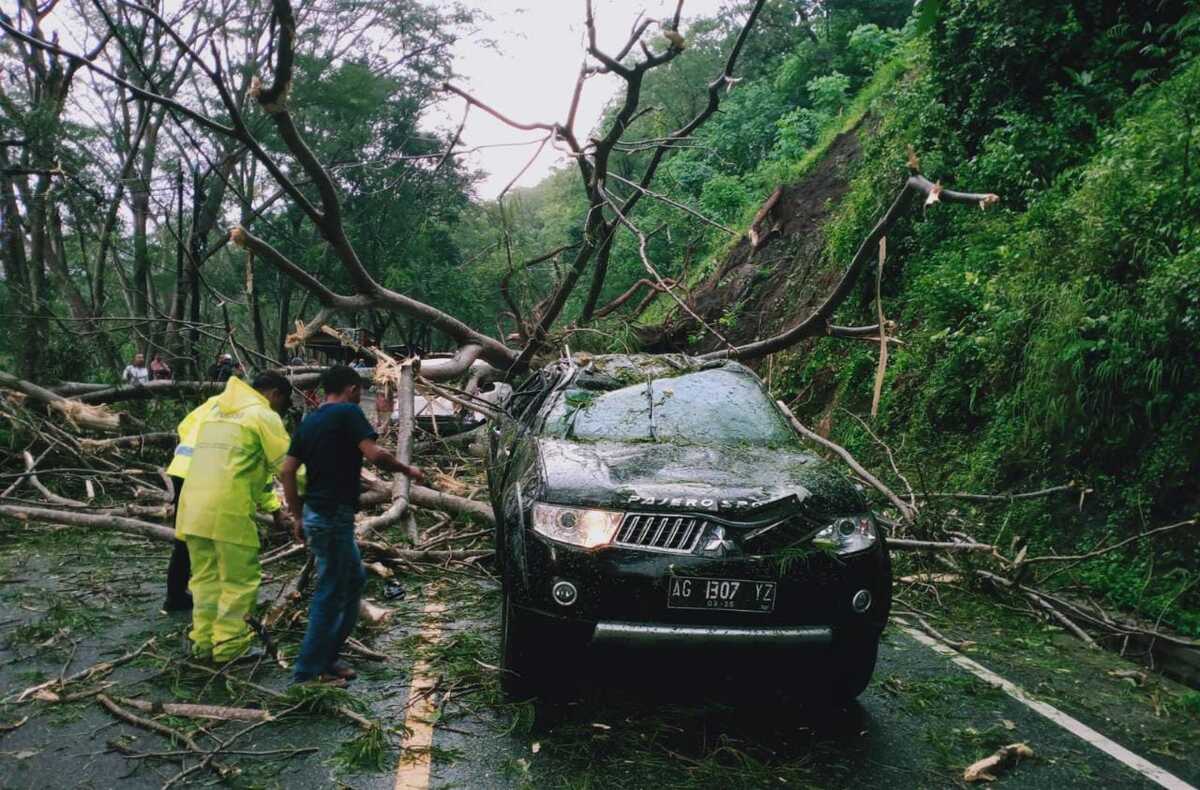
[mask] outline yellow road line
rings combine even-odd
[[[426,659],[420,658],[413,669],[404,724],[411,734],[403,743],[400,761],[397,767],[394,790],[426,790],[429,786],[431,767],[431,748],[433,737],[433,721],[438,707],[433,698],[436,677]],[[441,633],[439,618],[444,608],[441,602],[429,596],[423,610],[423,621],[420,634],[424,643],[435,642]]]

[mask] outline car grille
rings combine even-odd
[[[625,516],[615,541],[618,545],[673,553],[686,554],[692,553],[709,522],[698,517],[632,513]]]

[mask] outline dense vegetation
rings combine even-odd
[[[881,410],[882,435],[934,486],[943,490],[1029,490],[1076,480],[1095,490],[1085,498],[1012,504],[993,516],[990,529],[1028,538],[1038,550],[1084,548],[1197,513],[1200,472],[1200,362],[1195,341],[1200,311],[1200,182],[1194,174],[1200,65],[1196,58],[1200,17],[1161,6],[1102,18],[1081,16],[1068,4],[1044,3],[1041,12],[999,4],[950,3],[928,41],[910,47],[905,75],[874,109],[880,119],[841,215],[829,233],[829,256],[842,260],[875,216],[895,177],[907,143],[921,152],[924,169],[952,183],[995,190],[1005,197],[998,213],[938,212],[913,218],[899,234],[885,276],[885,293],[908,344],[893,357]],[[1192,535],[1080,566],[1078,575],[1116,603],[1198,632],[1200,546]],[[869,349],[824,343],[793,357],[793,387],[809,377],[827,380],[826,402],[854,408],[870,400],[875,354]],[[838,436],[864,455],[878,455],[856,422],[834,419]],[[870,296],[864,292],[858,313],[871,316]],[[1047,58],[1029,59],[1029,45]]]

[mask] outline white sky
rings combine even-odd
[[[488,14],[492,20],[483,22],[477,36],[459,41],[455,47],[456,70],[464,76],[459,86],[512,119],[523,122],[562,122],[565,118],[583,55],[585,0],[466,0],[464,4]],[[512,129],[477,108],[472,108],[463,135],[463,147],[536,141],[530,145],[484,149],[468,157],[467,164],[490,174],[478,187],[481,198],[494,198],[517,174],[533,154],[541,135]],[[662,19],[673,15],[676,0],[593,0],[600,49],[612,53],[622,47],[639,12],[644,11],[649,18]],[[576,132],[581,138],[598,122],[604,107],[619,88],[619,78],[608,75],[591,77],[585,87],[577,116]],[[525,187],[536,183],[564,159],[548,145],[517,184]],[[428,120],[440,128],[456,129],[461,117],[464,101],[455,96],[442,103]],[[685,0],[681,29],[686,34],[690,18],[711,16],[724,4],[724,0]],[[496,49],[479,46],[480,39],[495,40]],[[647,32],[647,40],[658,35],[654,28]]]

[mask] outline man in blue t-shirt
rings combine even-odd
[[[337,654],[355,626],[366,576],[354,535],[354,515],[359,500],[361,467],[364,457],[377,466],[420,482],[425,479],[421,470],[403,463],[376,444],[377,434],[359,407],[363,382],[357,371],[342,365],[332,367],[320,376],[326,400],[305,418],[296,431],[280,473],[287,506],[294,519],[294,539],[307,544],[315,559],[316,582],[311,601],[307,629],[294,670],[293,681],[298,683],[316,680],[349,680],[356,674]],[[297,488],[297,470],[302,463],[307,469],[307,489],[302,510]]]

